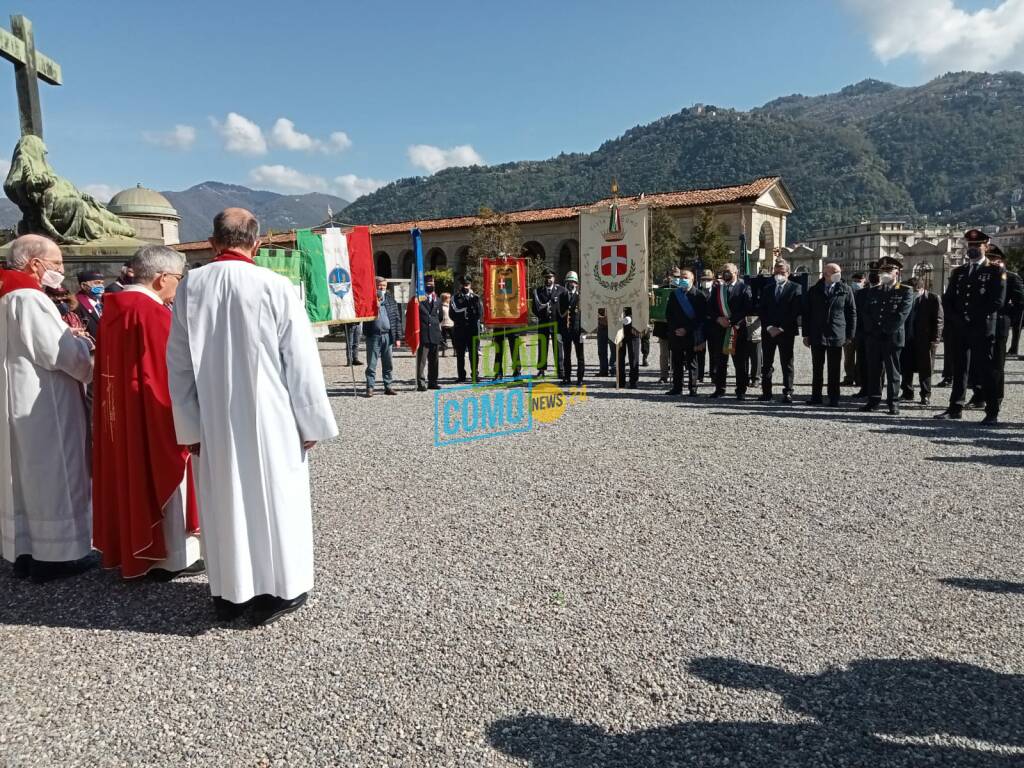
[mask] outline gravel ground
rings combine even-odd
[[[907,407],[901,416],[745,402],[665,399],[653,369],[645,369],[639,391],[616,392],[607,380],[590,379],[588,399],[528,433],[442,448],[433,447],[433,396],[412,392],[412,362],[398,358],[400,397],[354,398],[339,347],[324,345],[325,370],[343,436],[317,449],[312,460],[318,581],[307,608],[263,630],[215,624],[203,576],[164,584],[122,582],[98,570],[72,581],[40,586],[11,580],[9,567],[0,571],[0,766],[243,766],[252,765],[625,767],[642,766],[1024,766],[1024,578],[1021,482],[1024,463],[1024,362],[1010,362],[1006,423],[999,428],[931,421],[940,408]],[[808,393],[808,354],[798,351],[798,396]],[[442,381],[451,381],[455,363],[442,360]]]

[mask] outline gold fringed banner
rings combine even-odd
[[[528,318],[528,312],[526,282],[527,278],[527,264],[525,258],[511,258],[507,259],[482,259],[482,265],[484,276],[484,324],[488,326],[509,326],[526,325]]]

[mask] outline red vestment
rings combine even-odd
[[[164,508],[187,474],[186,532],[197,533],[199,523],[188,450],[177,444],[168,385],[166,351],[172,317],[171,311],[143,291],[122,291],[106,296],[95,357],[93,427],[93,544],[103,554],[102,563],[105,568],[121,567],[124,579],[140,576],[168,555],[162,527]]]

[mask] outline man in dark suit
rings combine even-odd
[[[103,274],[97,271],[87,270],[78,273],[79,289],[76,295],[78,306],[75,311],[89,335],[94,339],[98,339],[98,330],[102,313],[102,301],[105,291],[103,283]]]
[[[479,358],[479,339],[482,329],[483,306],[481,298],[472,291],[472,277],[466,273],[461,280],[461,291],[455,294],[452,299],[450,313],[455,324],[452,335],[457,365],[457,376],[456,383],[463,383],[467,381],[466,360],[467,354],[470,362],[470,373],[473,382],[477,383]]]
[[[867,337],[864,331],[864,302],[868,295],[865,291],[869,288],[878,285],[878,280],[877,262],[871,262],[866,284],[853,293],[853,298],[855,310],[859,319],[854,337],[856,378],[858,389],[853,398],[867,398]]]
[[[905,326],[906,343],[901,356],[902,400],[914,401],[913,378],[915,372],[919,377],[921,405],[928,405],[930,401],[935,354],[942,333],[943,315],[940,297],[926,290],[925,277],[913,277],[905,283],[914,293],[914,301]]]
[[[762,390],[760,401],[769,403],[772,399],[772,382],[776,349],[779,354],[783,382],[782,401],[791,405],[794,381],[794,342],[798,331],[799,319],[802,313],[802,287],[789,280],[789,264],[781,258],[774,264],[774,280],[762,288],[758,309],[761,325],[763,361],[761,374]]]
[[[970,229],[964,235],[967,244],[968,262],[953,270],[943,298],[946,326],[947,353],[952,357],[952,377],[949,407],[934,418],[945,419],[961,419],[966,397],[969,376],[974,375],[984,402],[986,415],[982,423],[990,424],[998,421],[999,405],[998,385],[995,367],[995,350],[1000,311],[1004,305],[1008,278],[1006,270],[988,262],[985,252],[990,237],[978,229]]]
[[[712,345],[715,390],[709,396],[716,398],[725,395],[728,364],[731,355],[736,378],[736,396],[739,401],[745,399],[749,370],[749,356],[747,352],[746,316],[752,311],[752,300],[750,288],[738,276],[738,267],[729,262],[722,267],[719,281],[712,287],[708,308],[708,317],[711,323],[709,341]]]
[[[860,323],[855,297],[861,293],[865,293],[870,289],[862,289],[856,294],[842,282],[841,270],[838,264],[830,263],[823,267],[822,278],[809,289],[806,312],[803,318],[803,343],[812,350],[812,393],[809,405],[821,405],[825,369],[827,363],[827,383],[828,405],[834,407],[839,404],[840,388],[840,371],[843,347],[857,336]]]
[[[417,391],[424,391],[428,389],[436,390],[441,388],[438,382],[438,354],[441,341],[441,301],[434,291],[434,278],[428,275],[425,279],[426,296],[419,300],[418,305],[420,324],[420,343],[417,353]]]
[[[582,386],[585,368],[583,341],[584,335],[581,325],[580,296],[578,288],[578,275],[573,271],[569,271],[565,277],[566,290],[558,295],[558,327],[560,339],[560,346],[564,356],[561,363],[561,380],[563,384],[569,384],[572,376],[572,354],[575,350],[577,368],[576,383]]]
[[[1012,339],[1014,324],[1024,308],[1024,282],[1018,273],[1006,271],[1006,297],[999,315],[994,353],[994,361],[997,399],[1001,403],[1004,395],[1005,381],[1005,366],[1008,340],[1012,345]],[[986,256],[993,265],[1006,269],[1005,255],[998,246],[990,244],[986,251]],[[984,396],[980,391],[975,393],[979,399]]]
[[[545,376],[550,348],[553,349],[556,369],[562,360],[560,335],[556,326],[559,319],[559,299],[564,289],[555,282],[555,273],[549,268],[545,268],[543,272],[544,283],[533,290],[532,299],[532,310],[539,327],[537,342],[538,346],[538,356],[537,367],[539,376]]]
[[[689,397],[697,396],[698,371],[696,353],[703,354],[707,312],[707,298],[696,286],[693,272],[687,269],[672,279],[674,289],[666,308],[666,326],[671,352],[672,387],[666,394],[670,396],[681,396],[685,371]]]
[[[366,397],[374,396],[376,377],[376,365],[379,358],[381,362],[382,376],[386,396],[398,394],[392,387],[392,349],[398,337],[398,330],[401,326],[400,313],[397,303],[387,291],[387,280],[382,277],[376,277],[376,290],[378,302],[378,318],[363,323],[363,333],[366,343],[367,366],[365,370],[366,382]]]
[[[879,284],[868,289],[864,305],[863,323],[867,339],[867,374],[868,402],[859,409],[868,412],[876,410],[881,402],[881,383],[883,371],[886,379],[888,412],[893,415],[898,414],[901,389],[900,357],[905,343],[905,330],[906,322],[913,305],[914,296],[910,288],[898,282],[898,262],[884,257],[879,262],[878,268]]]

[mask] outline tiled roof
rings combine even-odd
[[[746,184],[715,188],[658,193],[618,198],[621,205],[635,204],[641,201],[657,207],[679,208],[732,203],[753,202],[781,181],[779,176],[759,178]],[[477,216],[457,217],[408,221],[384,224],[370,225],[370,235],[381,235],[406,233],[416,226],[424,231],[450,230],[473,227],[482,220]],[[510,212],[507,218],[518,224],[563,220],[575,218],[581,209],[612,201],[608,198],[592,204]],[[283,233],[264,240],[264,245],[290,245],[294,243],[293,233]],[[175,246],[178,251],[203,250],[210,248],[206,240],[195,243],[183,243]]]

